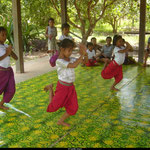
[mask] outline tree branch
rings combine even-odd
[[[70,24],[77,28],[81,30],[81,27],[76,25],[75,23],[71,21],[68,15],[67,14],[67,19]]]
[[[53,6],[57,12],[58,15],[61,16],[61,12],[59,11],[59,7],[58,9],[56,2],[55,4],[56,0],[54,3],[54,0],[51,0],[51,1],[53,5]]]
[[[117,1],[118,0],[113,0],[110,4],[106,4],[106,1],[108,0],[104,0],[102,13],[98,19],[97,18],[96,22],[100,20],[103,16],[106,9],[108,7],[113,4],[113,3]]]
[[[74,5],[77,11],[79,19],[80,19],[82,26],[84,23],[84,22],[82,18],[81,17],[81,12],[78,6],[77,7],[77,2],[78,1],[74,0]]]
[[[90,5],[92,4],[92,0],[90,0],[88,3],[87,11],[88,17],[88,19],[91,26],[92,23],[91,17],[90,13],[91,9]]]

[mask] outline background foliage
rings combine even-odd
[[[69,21],[68,21],[71,26],[71,30],[77,32],[81,36],[83,41],[87,40],[89,36],[96,32],[96,34],[101,34],[106,33],[113,34],[117,32],[132,31],[138,31],[139,27],[139,18],[140,0],[126,0],[122,1],[118,0],[86,0],[82,1],[72,0],[68,0],[68,17]],[[29,51],[31,49],[28,45],[31,39],[36,38],[44,38],[45,29],[48,24],[48,19],[52,16],[55,20],[55,24],[59,29],[61,25],[60,0],[37,0],[39,1],[31,0],[21,0],[21,11],[23,31],[23,38],[25,46],[25,51]],[[12,0],[0,0],[0,25],[4,25],[9,31],[9,42],[13,44],[13,34],[11,29],[13,25],[12,24]],[[149,31],[150,27],[150,14],[148,13],[150,9],[150,0],[147,0],[147,5],[146,26],[146,30]]]

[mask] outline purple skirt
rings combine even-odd
[[[15,93],[15,82],[13,70],[11,67],[7,68],[0,67],[0,95],[3,94],[3,99],[5,103],[9,103],[13,97]]]

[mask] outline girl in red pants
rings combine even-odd
[[[74,68],[76,68],[80,63],[84,61],[84,55],[88,55],[86,53],[86,48],[84,45],[80,45],[80,56],[78,59],[71,57],[72,51],[74,47],[75,46],[73,41],[68,39],[64,39],[60,44],[60,53],[58,58],[56,62],[57,71],[58,77],[58,81],[55,93],[55,96],[53,93],[53,85],[51,84],[45,87],[44,90],[47,91],[49,90],[50,94],[49,96],[50,104],[48,105],[47,112],[54,112],[63,107],[67,110],[66,111],[62,117],[60,119],[57,124],[60,125],[66,126],[70,126],[69,124],[64,122],[64,120],[68,118],[71,115],[75,115],[78,109],[78,105],[77,96],[74,84],[73,83],[75,80],[75,75]]]
[[[123,76],[122,67],[123,62],[124,64],[125,57],[125,53],[129,51],[129,50],[133,48],[132,47],[128,42],[125,42],[126,46],[127,47],[122,46],[122,36],[118,35],[115,35],[113,39],[113,45],[115,46],[114,51],[115,58],[108,64],[108,61],[106,61],[104,65],[104,69],[102,70],[101,75],[104,79],[110,79],[114,77],[115,79],[114,83],[113,84],[110,89],[113,90],[118,91],[120,90],[114,87],[122,80]]]

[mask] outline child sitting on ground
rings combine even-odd
[[[93,48],[95,51],[95,55],[97,52],[98,50],[100,53],[102,46],[101,46],[97,44],[97,40],[94,36],[93,38],[92,36],[91,41],[93,44]]]
[[[54,96],[53,89],[53,84],[51,84],[45,87],[44,89],[45,91],[49,91],[49,96],[50,104],[48,105],[47,112],[54,112],[58,110],[60,108],[65,107],[66,111],[64,114],[57,123],[58,125],[69,126],[71,126],[69,124],[64,122],[69,116],[74,115],[75,115],[78,109],[78,105],[77,96],[75,89],[74,83],[75,79],[75,73],[74,68],[76,68],[80,63],[84,61],[84,55],[86,55],[86,48],[84,45],[80,45],[80,56],[78,59],[71,57],[72,52],[75,45],[73,41],[68,39],[64,39],[60,44],[60,53],[59,57],[56,62],[57,71],[58,77],[58,81],[55,93],[55,95]]]
[[[107,37],[106,39],[106,43],[108,43],[102,47],[102,50],[99,56],[98,58],[97,56],[97,61],[104,62],[108,61],[109,63],[111,61],[112,55],[112,54],[114,47],[111,43],[112,42],[112,38],[111,37]]]
[[[88,42],[87,45],[87,51],[86,51],[88,55],[88,63],[86,63],[86,66],[91,67],[89,66],[94,66],[98,65],[96,60],[96,56],[95,51],[93,48],[93,43],[92,42]]]
[[[4,109],[6,110],[10,108],[4,106],[4,103],[9,103],[13,97],[15,93],[15,82],[13,70],[10,65],[10,57],[11,57],[16,60],[18,59],[18,58],[14,52],[12,50],[12,46],[10,45],[4,44],[6,40],[7,34],[7,32],[5,28],[4,27],[0,27],[0,95],[3,94],[3,98],[0,103],[0,109]]]

